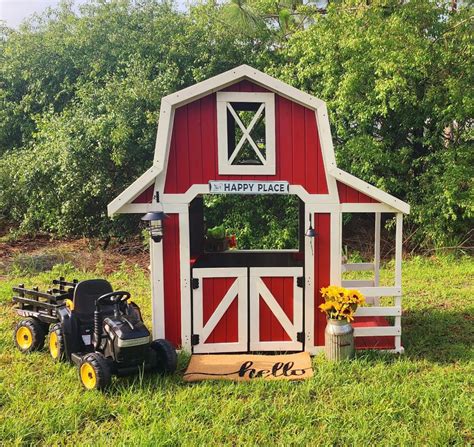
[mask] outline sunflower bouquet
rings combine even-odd
[[[349,322],[354,320],[354,315],[358,306],[361,306],[365,304],[365,298],[358,290],[352,290],[337,286],[329,286],[320,290],[325,302],[318,307],[331,319],[340,320],[346,319]]]

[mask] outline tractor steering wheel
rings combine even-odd
[[[114,305],[125,302],[131,297],[131,293],[124,291],[115,291],[113,292],[107,293],[99,297],[96,301],[96,306],[103,305]]]

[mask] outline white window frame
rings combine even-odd
[[[219,174],[254,175],[275,175],[276,171],[275,152],[275,99],[273,93],[233,92],[217,92],[217,113],[218,135],[218,162]],[[262,160],[263,165],[235,165],[229,160],[228,153],[227,114],[228,104],[233,102],[252,102],[264,104],[265,118],[265,160]],[[241,128],[244,134],[242,139],[252,144],[250,135],[257,119],[253,119],[245,131]],[[260,157],[258,150],[254,148],[256,154]],[[236,119],[237,124],[240,126],[238,119]]]

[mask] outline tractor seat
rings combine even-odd
[[[103,279],[92,279],[90,280],[85,280],[78,283],[75,288],[73,297],[74,313],[82,323],[88,323],[93,321],[93,315],[95,308],[95,302],[100,296],[113,291],[111,284],[107,281]]]

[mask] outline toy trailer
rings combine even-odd
[[[38,286],[31,289],[26,289],[23,283],[17,287],[13,287],[13,291],[18,295],[13,295],[12,302],[16,304],[16,310],[17,314],[26,317],[33,317],[46,325],[57,322],[58,318],[57,313],[58,308],[64,306],[69,299],[72,302],[74,290],[78,282],[75,278],[71,283],[67,281],[62,277],[53,280],[53,284],[59,286],[59,288],[53,288],[43,292],[39,291]]]
[[[409,205],[336,167],[326,106],[324,102],[246,65],[239,67],[162,98],[153,166],[108,205],[108,214],[159,212],[154,219],[159,235],[151,245],[151,280],[154,337],[165,337],[184,350],[196,353],[224,352],[299,351],[317,352],[324,347],[325,316],[317,308],[323,302],[319,289],[331,284],[360,289],[371,305],[357,310],[355,326],[356,346],[360,349],[382,349],[399,353],[403,351],[401,343],[401,301],[402,215],[409,212]],[[207,253],[203,241],[203,195],[222,194],[291,194],[300,198],[298,215],[300,226],[299,248],[295,250],[267,251],[249,251],[229,250],[216,253]],[[375,246],[374,261],[370,263],[348,264],[342,262],[342,219],[344,213],[373,213],[375,217]],[[379,286],[381,213],[392,213],[396,218],[395,279],[390,287]],[[343,271],[373,270],[372,280],[342,281]],[[381,305],[380,297],[391,297],[391,305]],[[163,211],[169,217],[161,223]]]

